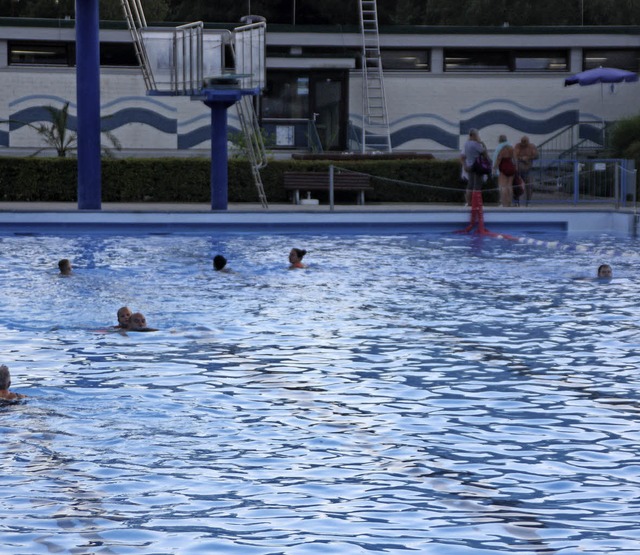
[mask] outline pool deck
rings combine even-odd
[[[470,209],[461,205],[447,204],[419,204],[371,203],[364,205],[336,205],[332,211],[328,205],[271,204],[267,210],[259,204],[245,203],[231,203],[226,211],[212,210],[209,204],[182,203],[176,204],[154,203],[103,203],[100,210],[79,210],[76,203],[44,202],[0,202],[0,231],[73,231],[96,228],[111,230],[172,231],[257,231],[261,230],[298,231],[316,231],[329,228],[336,229],[370,231],[374,229],[412,230],[421,231],[462,229],[469,223]],[[617,208],[610,204],[540,204],[523,207],[505,208],[487,205],[484,210],[485,227],[494,230],[527,230],[564,231],[570,233],[610,232],[624,234],[635,234],[637,220],[635,207]]]

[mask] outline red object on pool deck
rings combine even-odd
[[[494,237],[507,239],[517,241],[518,239],[509,235],[495,233],[488,230],[484,227],[484,217],[483,208],[482,191],[473,191],[472,193],[471,212],[470,223],[465,229],[456,231],[456,233],[469,233],[477,226],[475,233],[483,235],[488,235]]]

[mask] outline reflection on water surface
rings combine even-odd
[[[0,346],[13,378],[13,390],[31,395],[25,404],[0,406],[5,491],[0,506],[3,552],[304,554],[313,553],[527,554],[638,553],[640,504],[639,353],[636,240],[605,237],[580,241],[579,249],[566,250],[483,238],[443,235],[345,236],[225,235],[2,237]],[[157,333],[123,335],[105,332],[122,304],[143,312]],[[307,271],[287,271],[287,256],[292,245],[307,248]],[[601,262],[612,263],[615,278],[609,283],[590,279]],[[210,258],[223,252],[235,274],[213,273]],[[71,258],[76,274],[69,278],[57,277],[57,259]]]

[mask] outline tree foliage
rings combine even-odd
[[[542,25],[640,25],[640,0],[538,0],[534,3],[530,0],[378,0],[378,18],[381,25],[444,25],[467,26],[502,26],[505,22],[511,26]],[[250,13],[264,16],[269,23],[294,24],[335,24],[346,25],[359,23],[358,0],[215,0],[141,0],[147,21],[152,22],[170,21],[177,22],[205,21],[223,23],[237,23],[241,17]],[[74,17],[75,0],[0,0],[0,16],[55,18]],[[120,0],[100,0],[100,19],[123,19]]]

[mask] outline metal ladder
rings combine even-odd
[[[362,42],[363,119],[362,138],[362,152],[373,151],[391,152],[392,149],[384,85],[382,63],[380,51],[379,34],[376,0],[360,0],[360,22]]]
[[[260,170],[267,166],[267,155],[261,130],[258,119],[251,96],[245,95],[236,104],[237,113],[245,139],[246,149],[246,153],[249,159],[252,174],[261,204],[263,208],[268,208],[268,204],[261,177]]]
[[[121,0],[121,3],[132,39],[136,56],[142,72],[145,85],[147,90],[157,90],[156,83],[150,65],[144,43],[138,31],[143,28],[147,27],[145,16],[140,0]]]

